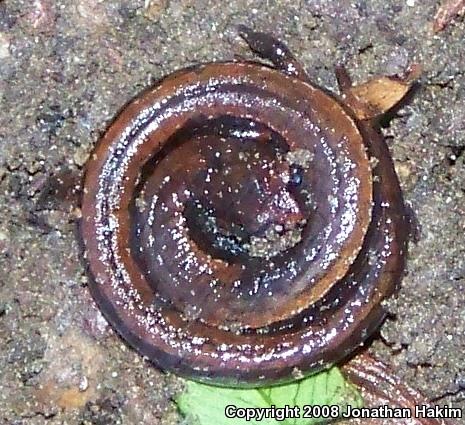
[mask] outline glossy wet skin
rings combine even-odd
[[[251,386],[287,381],[321,369],[342,359],[368,337],[385,316],[379,302],[393,292],[403,273],[407,228],[401,192],[387,148],[370,121],[357,121],[348,107],[312,85],[303,70],[284,45],[266,35],[242,29],[242,34],[254,51],[273,60],[276,69],[261,64],[241,62],[207,64],[173,74],[129,104],[107,130],[87,164],[81,231],[93,280],[90,290],[103,312],[122,337],[161,368],[220,385]]]
[[[410,410],[410,417],[401,419],[392,420],[387,413],[382,418],[377,418],[375,414],[370,418],[365,417],[359,418],[353,418],[349,420],[340,422],[341,425],[391,425],[394,423],[401,423],[407,425],[451,425],[454,423],[446,419],[441,419],[441,414],[436,417],[426,417],[429,415],[419,415],[416,411],[416,407],[421,406],[428,406],[428,408],[432,408],[430,403],[422,394],[408,386],[392,373],[387,366],[371,357],[364,352],[351,360],[343,366],[342,371],[350,381],[360,389],[363,400],[363,407],[376,408],[383,406],[406,409]]]

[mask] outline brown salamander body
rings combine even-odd
[[[90,290],[106,317],[125,340],[161,368],[210,383],[232,386],[254,386],[287,381],[321,370],[341,360],[367,339],[385,317],[380,302],[394,292],[403,273],[408,227],[401,191],[388,149],[375,125],[376,116],[398,101],[382,104],[351,85],[344,71],[338,71],[343,95],[338,99],[312,84],[301,66],[283,44],[269,36],[240,27],[241,35],[255,52],[273,62],[274,66],[244,61],[205,64],[176,72],[133,100],[112,123],[96,147],[86,167],[82,211],[81,232],[92,278]],[[392,80],[396,87],[405,94],[409,84]]]

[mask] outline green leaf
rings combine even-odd
[[[187,380],[184,391],[175,399],[181,413],[188,418],[189,424],[196,425],[306,425],[326,424],[334,420],[334,416],[342,414],[346,409],[347,404],[358,408],[362,406],[362,400],[356,388],[345,380],[338,368],[335,367],[329,370],[290,384],[252,389],[241,389],[221,388]],[[288,414],[283,418],[276,415],[278,408],[284,408],[289,405],[289,410],[295,406],[293,418]],[[235,406],[229,409],[229,415],[247,412],[251,415],[256,415],[248,420],[237,416],[227,417],[225,412],[226,406]],[[270,414],[274,411],[275,415],[258,419],[257,415],[266,411]],[[328,411],[323,411],[315,406],[337,406]],[[305,417],[309,413],[321,414],[318,418]],[[235,408],[244,408],[250,410],[241,410]],[[286,413],[281,409],[281,414]]]

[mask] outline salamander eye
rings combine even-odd
[[[298,186],[302,183],[303,178],[302,176],[303,168],[299,166],[294,165],[290,167],[290,175],[289,182],[291,185]]]

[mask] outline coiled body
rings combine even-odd
[[[370,121],[360,121],[348,106],[316,87],[290,65],[293,61],[275,62],[279,69],[250,62],[211,63],[176,72],[132,101],[114,121],[96,147],[87,165],[82,206],[81,230],[92,279],[90,286],[93,296],[111,324],[125,340],[161,368],[218,385],[251,386],[288,381],[332,365],[354,350],[377,328],[385,315],[380,303],[393,292],[403,273],[407,228],[401,192],[386,145]]]

